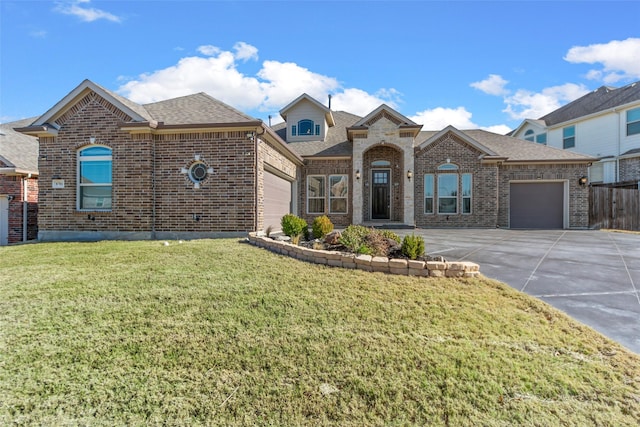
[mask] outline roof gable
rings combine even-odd
[[[422,127],[411,120],[385,104],[382,104],[366,116],[353,125],[353,127],[368,127],[377,121],[383,118],[386,118],[399,126],[417,126]]]
[[[80,84],[45,113],[33,122],[32,126],[41,126],[49,124],[53,125],[58,118],[62,116],[79,101],[92,91],[96,93],[131,118],[131,121],[140,122],[149,121],[152,119],[148,112],[141,106],[94,83],[87,79]]]
[[[325,120],[330,128],[335,125],[335,121],[331,110],[327,107],[312,97],[305,93],[304,93],[298,97],[294,100],[281,109],[279,113],[286,122],[288,113],[291,111],[302,102],[306,101],[312,104],[316,108],[322,111],[325,117]]]
[[[426,148],[430,145],[444,137],[448,134],[453,134],[459,139],[481,152],[485,156],[497,157],[499,154],[479,142],[466,133],[450,125],[442,130],[430,136],[426,140],[419,144],[418,149],[422,150]]]

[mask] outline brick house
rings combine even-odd
[[[236,236],[263,229],[291,210],[291,200],[282,197],[283,187],[289,195],[303,161],[267,125],[203,93],[145,105],[138,105],[86,79],[47,112],[18,131],[40,138],[40,193],[39,240],[158,239]]]
[[[386,105],[382,105],[364,117],[333,110],[307,95],[302,95],[280,111],[286,121],[274,127],[283,140],[306,160],[300,175],[298,198],[299,214],[309,221],[318,215],[327,214],[336,225],[380,223],[426,227],[588,228],[588,189],[585,181],[589,164],[596,159],[587,156],[481,130],[459,130],[451,126],[439,131],[421,131],[422,127]]]
[[[290,211],[310,220],[326,213],[339,228],[352,223],[439,227],[579,228],[588,227],[588,190],[581,180],[587,173],[590,157],[479,130],[463,131],[450,127],[430,133],[385,104],[364,117],[333,110],[304,93],[280,111],[285,122],[272,127],[202,93],[141,106],[86,80],[39,118],[17,130],[40,139],[40,240],[71,240],[221,237],[279,228],[281,216]]]
[[[37,238],[38,188],[38,142],[36,138],[16,132],[13,128],[24,126],[32,122],[33,118],[0,125],[0,246],[30,240]]]

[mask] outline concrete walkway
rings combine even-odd
[[[466,260],[478,263],[482,274],[508,284],[514,288],[546,302],[621,344],[640,355],[640,234],[609,232],[602,231],[471,229],[417,229],[413,230],[393,230],[402,236],[413,233],[423,235],[428,255],[443,255],[448,261]]]

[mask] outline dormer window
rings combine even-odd
[[[316,136],[320,135],[321,128],[320,124],[315,124],[313,120],[306,119],[298,121],[297,125],[292,125],[291,132],[293,136],[311,136],[316,135]]]
[[[528,141],[533,142],[535,137],[534,135],[534,131],[530,129],[525,132],[525,134],[524,139]]]

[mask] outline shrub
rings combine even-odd
[[[389,230],[381,230],[380,233],[381,233],[383,237],[393,240],[398,243],[401,243],[401,238],[395,233]]]
[[[314,218],[312,225],[312,232],[314,238],[321,238],[333,231],[334,227],[333,223],[331,221],[328,216],[325,215]]]
[[[389,238],[399,243],[400,239],[395,233],[369,228],[359,225],[349,225],[342,233],[339,242],[346,247],[352,252],[360,254],[364,254],[380,256],[387,256],[390,248]]]
[[[281,224],[283,233],[291,238],[293,243],[296,244],[299,242],[300,237],[307,228],[307,223],[304,219],[292,214],[288,214],[283,216],[281,220]]]
[[[369,250],[368,254],[378,256],[387,256],[390,246],[389,241],[385,234],[379,230],[371,229],[368,235],[365,236],[364,240],[364,244]]]
[[[401,250],[403,255],[407,256],[412,260],[414,260],[421,256],[425,254],[425,243],[423,238],[420,236],[411,235],[413,236],[405,236],[402,242]]]
[[[359,253],[359,249],[364,245],[364,239],[366,235],[370,233],[370,229],[360,225],[349,225],[342,233],[339,242],[351,251],[355,253]]]

